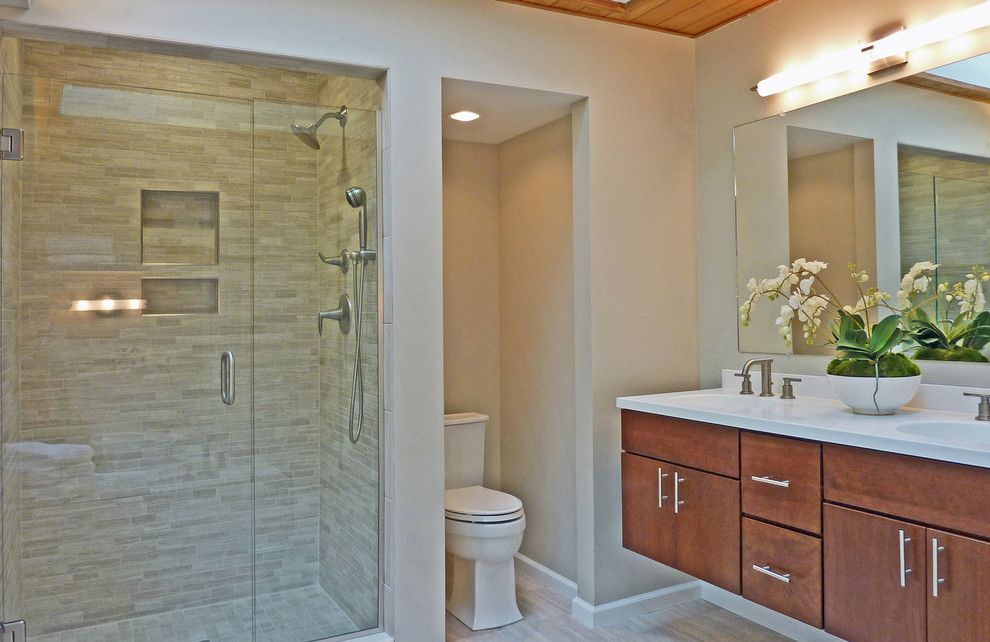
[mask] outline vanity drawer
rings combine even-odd
[[[631,452],[734,478],[739,478],[739,433],[737,429],[623,409],[621,413],[622,423],[622,449]]]
[[[742,594],[745,598],[818,628],[822,628],[822,572],[821,539],[747,518],[742,518]]]
[[[830,444],[824,444],[824,495],[826,500],[990,539],[990,470],[981,468]]]
[[[744,431],[741,436],[742,512],[746,514],[814,533],[821,533],[821,444]]]

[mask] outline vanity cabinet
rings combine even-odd
[[[901,642],[990,640],[990,469],[744,430],[623,409],[622,414],[622,484],[623,546],[851,642],[887,640]]]
[[[990,543],[848,508],[825,504],[825,630],[847,640],[933,641],[990,640]]]
[[[623,410],[622,494],[623,498],[623,546],[627,548],[733,592],[740,593],[740,492],[738,479],[720,473],[738,473],[738,432],[714,426]]]

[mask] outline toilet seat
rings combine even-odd
[[[479,486],[472,486],[461,488],[445,490],[445,519],[466,523],[475,523],[479,524],[512,522],[521,519],[524,515],[522,503],[519,499],[509,494]]]

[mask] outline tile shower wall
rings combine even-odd
[[[356,448],[345,437],[350,345],[336,332],[316,338],[315,312],[333,306],[346,282],[316,260],[317,240],[325,252],[357,246],[356,216],[343,200],[344,188],[357,183],[368,189],[370,212],[375,215],[377,143],[374,113],[353,112],[345,147],[331,120],[321,131],[327,138],[323,152],[313,152],[288,133],[288,122],[312,120],[323,110],[291,104],[340,104],[339,96],[378,107],[375,83],[211,61],[24,40],[21,75],[6,77],[16,91],[4,91],[4,124],[13,123],[22,91],[30,152],[22,165],[4,164],[0,371],[4,463],[21,460],[4,481],[4,599],[10,613],[27,618],[36,634],[238,599],[252,594],[252,550],[259,594],[320,584],[362,628],[378,625],[378,547],[377,280],[374,262],[369,266],[365,323],[366,433]],[[220,265],[155,266],[141,264],[141,189],[219,192]],[[219,279],[219,314],[97,317],[68,311],[71,300],[113,294],[136,299],[145,277]],[[240,383],[236,405],[218,411],[215,358],[223,348],[236,350]],[[3,39],[4,63],[15,64],[20,40]],[[23,206],[13,201],[19,176],[11,167],[24,171]]]
[[[348,427],[354,347],[354,328],[348,336],[336,331],[325,333],[321,346],[321,397],[322,433],[320,443],[320,584],[361,629],[377,626],[379,606],[379,484],[378,309],[378,260],[367,263],[363,310],[362,350],[365,414],[362,436],[356,445],[349,442]],[[349,186],[362,186],[367,191],[371,248],[379,248],[377,186],[377,113],[353,108],[378,109],[381,93],[375,82],[343,79],[329,81],[321,94],[321,104],[347,104],[352,114],[343,136],[336,126],[321,131],[319,207],[321,249],[326,256],[359,248],[358,212],[348,205],[343,194]],[[321,272],[320,294],[322,310],[336,307],[339,294],[346,291],[354,295],[352,271],[345,275],[335,268]]]

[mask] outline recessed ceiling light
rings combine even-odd
[[[478,113],[470,111],[459,111],[453,113],[449,115],[450,118],[461,122],[470,122],[478,119],[481,117]]]

